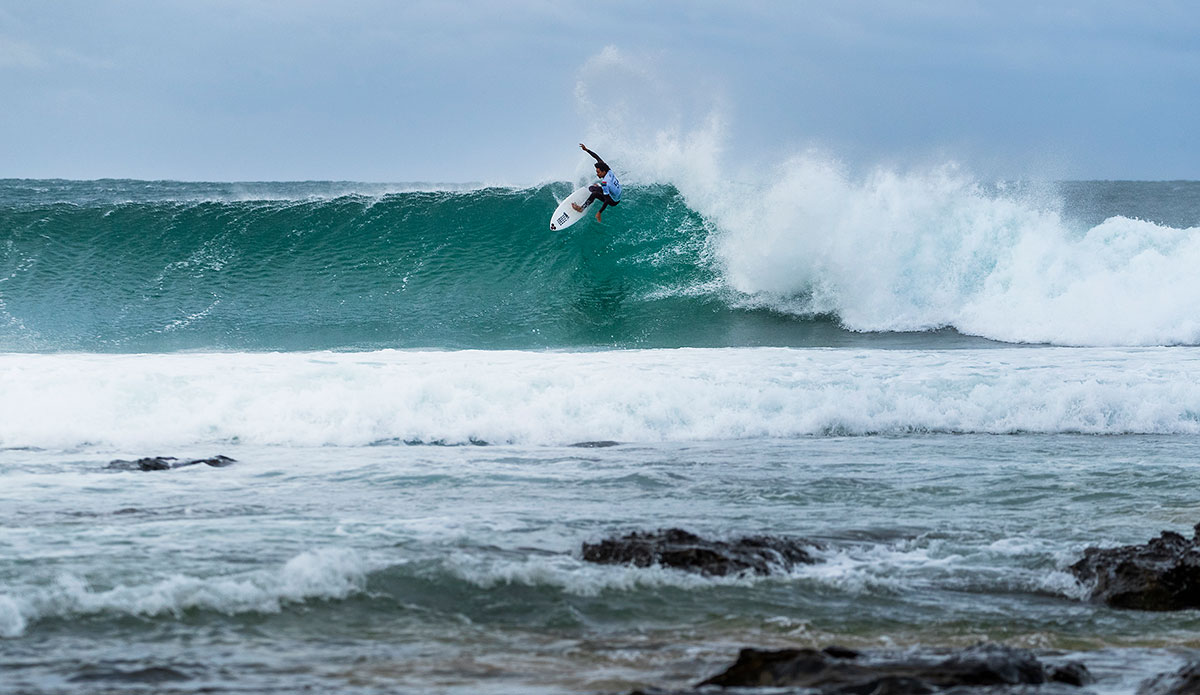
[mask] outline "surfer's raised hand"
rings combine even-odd
[[[579,144],[579,145],[581,149],[583,149],[584,151],[588,151],[587,150],[586,146],[582,143]]]

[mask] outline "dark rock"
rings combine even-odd
[[[1175,672],[1168,674],[1164,674],[1144,682],[1138,690],[1138,695],[1200,695],[1200,662],[1187,665]]]
[[[213,457],[204,459],[191,460],[177,465],[176,468],[186,466],[201,464],[207,465],[211,467],[225,467],[237,462],[233,459],[222,455],[218,455]]]
[[[638,567],[658,565],[697,572],[712,576],[722,576],[748,571],[761,575],[769,574],[773,569],[788,569],[797,564],[809,564],[816,561],[805,548],[820,547],[812,542],[786,538],[762,536],[750,536],[728,541],[708,540],[679,529],[668,529],[651,532],[634,532],[619,538],[607,539],[595,544],[583,543],[582,556],[585,561],[603,564],[631,564]]]
[[[210,458],[181,461],[174,457],[149,457],[138,459],[134,461],[120,460],[111,461],[105,468],[113,470],[142,471],[155,471],[168,470],[201,464],[205,464],[212,467],[224,467],[236,463],[235,459],[221,455],[218,455]]]
[[[846,649],[795,649],[772,651],[742,649],[736,662],[724,672],[696,685],[699,690],[708,686],[798,688],[839,695],[921,694],[956,688],[972,689],[999,686],[1039,685],[1049,681],[1055,669],[1047,667],[1030,651],[993,644],[983,644],[952,653],[862,654]],[[1086,674],[1086,669],[1079,664],[1075,675]]]
[[[146,457],[134,461],[120,460],[111,461],[107,466],[108,469],[117,470],[128,470],[145,471],[168,470],[172,468],[177,459],[173,457]]]
[[[119,681],[146,684],[153,684],[177,681],[190,680],[187,675],[169,667],[151,667],[126,671],[118,668],[91,666],[87,666],[68,680],[72,682]]]
[[[848,648],[835,645],[831,645],[820,650],[828,656],[840,659],[855,659],[861,656],[861,652]]]
[[[1091,599],[1119,608],[1161,611],[1200,608],[1200,524],[1197,524],[1192,540],[1169,530],[1145,544],[1106,549],[1089,548],[1084,551],[1084,558],[1070,567],[1077,579],[1091,587]]]
[[[815,676],[830,669],[833,664],[842,659],[811,649],[760,650],[751,648],[741,649],[736,662],[720,674],[701,682],[698,686],[714,685],[722,687],[742,687],[804,685]]]
[[[1052,666],[1047,669],[1047,681],[1054,682],[1080,687],[1093,683],[1095,679],[1085,665],[1079,662],[1069,662],[1056,666]]]

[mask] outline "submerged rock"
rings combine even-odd
[[[631,564],[638,567],[647,567],[657,565],[697,572],[712,576],[722,576],[748,571],[761,575],[766,575],[777,569],[786,570],[797,564],[810,564],[816,561],[807,550],[820,547],[809,541],[771,536],[748,536],[729,541],[709,540],[680,529],[668,529],[651,532],[634,532],[618,538],[605,539],[595,544],[583,543],[582,556],[585,561],[603,564]]]
[[[1091,599],[1119,608],[1161,611],[1200,608],[1200,524],[1197,524],[1192,540],[1171,531],[1164,531],[1159,537],[1144,544],[1105,549],[1089,548],[1084,551],[1084,558],[1069,568],[1077,579],[1091,588]]]
[[[955,692],[1008,692],[994,689],[1009,686],[1037,685],[1054,682],[1070,685],[1081,685],[1093,681],[1085,666],[1076,662],[1054,667],[1044,664],[1031,651],[994,644],[981,644],[958,651],[861,652],[845,648],[768,650],[743,649],[735,663],[723,672],[696,685],[696,692],[712,692],[711,688],[795,688],[818,693],[889,695],[934,693],[951,689]]]
[[[111,461],[106,468],[113,470],[146,471],[152,471],[169,470],[194,465],[203,464],[213,467],[223,467],[233,464],[236,460],[221,454],[210,458],[181,461],[174,457],[149,457],[138,459],[134,461],[120,460]]]
[[[173,668],[156,666],[131,670],[124,670],[115,667],[93,666],[86,666],[68,680],[72,682],[119,681],[149,685],[188,680],[189,676]]]

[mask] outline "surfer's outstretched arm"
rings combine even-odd
[[[579,146],[596,160],[598,166],[602,167],[606,171],[610,170],[610,167],[595,153],[589,149],[581,142]]]

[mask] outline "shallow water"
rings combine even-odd
[[[1113,692],[1200,655],[1200,619],[1194,611],[1158,614],[1114,610],[1088,603],[1066,569],[1087,546],[1144,542],[1164,528],[1185,531],[1200,513],[1194,494],[1196,446],[1191,436],[981,435],[907,435],[617,445],[603,448],[493,446],[233,447],[224,450],[240,460],[224,470],[200,466],[161,472],[106,471],[109,454],[7,450],[0,454],[3,496],[0,626],[7,636],[2,664],[12,683],[34,693],[79,687],[167,691],[332,689],[361,693],[432,689],[444,692],[618,691],[646,685],[682,686],[723,668],[741,646],[848,644],[852,646],[961,645],[992,639],[1083,660],[1102,679],[1095,690]],[[579,560],[580,543],[627,531],[669,526],[717,537],[756,533],[801,536],[821,543],[818,562],[775,577],[705,578],[680,571],[590,565]],[[139,683],[163,675],[150,668],[170,669],[170,682]]]

